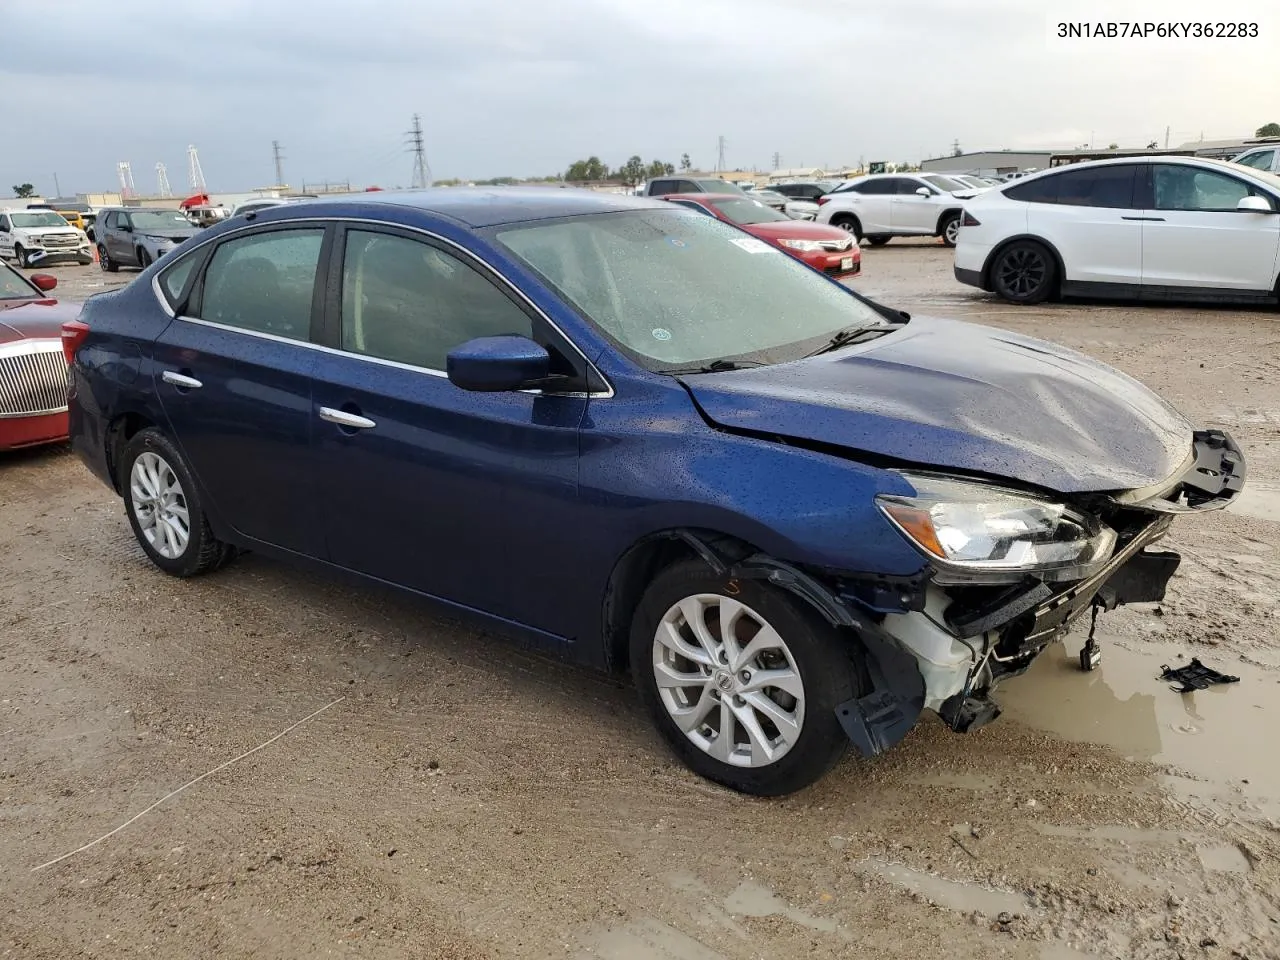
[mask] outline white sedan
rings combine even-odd
[[[1280,300],[1280,176],[1208,158],[1162,156],[1087,162],[1051,169],[966,200],[955,252],[954,273],[959,281],[994,292],[1010,302],[1029,304],[1060,296],[1154,300],[1158,299],[1274,303]]]

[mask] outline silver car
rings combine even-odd
[[[101,211],[95,226],[95,237],[101,270],[114,273],[122,266],[135,266],[143,269],[173,250],[186,239],[201,233],[201,228],[192,223],[181,211],[173,209],[140,207],[136,208],[113,208]]]

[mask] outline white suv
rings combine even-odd
[[[1232,162],[1267,172],[1280,173],[1280,141],[1270,145],[1251,149],[1232,158]]]
[[[820,198],[816,221],[845,229],[859,239],[866,238],[877,247],[898,236],[940,236],[948,247],[955,245],[962,213],[962,201],[981,192],[963,183],[939,174],[873,174],[846,181],[829,194]]]
[[[87,236],[54,211],[40,209],[0,210],[0,257],[16,260],[22,268],[59,261],[73,261],[85,264],[92,263],[92,253]]]

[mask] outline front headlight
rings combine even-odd
[[[145,235],[145,239],[153,242],[157,244],[175,243],[178,242],[168,237],[149,235]]]
[[[803,252],[815,252],[823,249],[821,241],[797,239],[780,239],[778,242],[784,247],[797,250]]]
[[[971,482],[904,473],[918,494],[914,497],[882,495],[876,499],[879,507],[895,526],[934,561],[939,583],[992,582],[1013,582],[1029,574],[1051,581],[1084,579],[1108,561],[1116,542],[1116,533],[1100,521],[1054,501],[1028,494]]]

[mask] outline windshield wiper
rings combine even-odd
[[[722,359],[715,360],[703,365],[673,368],[657,371],[665,374],[674,375],[700,373],[711,373],[724,372],[770,365],[762,361],[748,360],[742,359],[738,360]]]
[[[870,334],[882,335],[903,327],[906,323],[886,323],[846,328],[839,331],[820,347],[804,356],[811,357],[836,350],[852,344]]]

